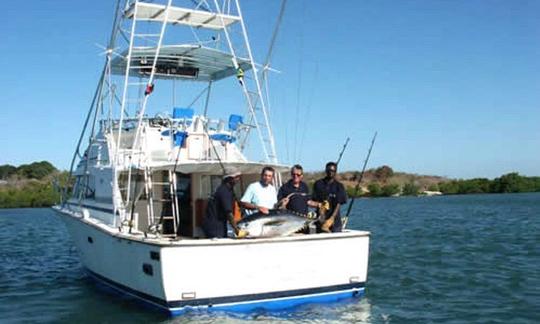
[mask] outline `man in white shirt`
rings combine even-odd
[[[248,215],[258,212],[268,214],[269,210],[273,208],[277,202],[277,192],[272,183],[275,171],[272,167],[267,166],[262,169],[261,176],[261,180],[250,184],[242,197],[240,202],[243,208],[246,209]]]

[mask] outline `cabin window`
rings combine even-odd
[[[133,172],[131,173],[130,190],[130,199],[131,201],[134,197],[140,200],[146,199],[144,188],[145,188],[144,175],[141,173]],[[125,201],[127,198],[128,172],[122,172],[119,177],[119,187],[121,191],[122,199]]]
[[[178,234],[185,236],[193,236],[193,221],[192,217],[193,213],[191,187],[192,183],[191,176],[192,175],[180,173],[176,173],[176,195],[178,200],[178,204],[180,216],[179,223],[179,229]]]
[[[103,165],[107,165],[109,164],[109,160],[108,149],[106,145],[101,145],[99,146],[98,159],[98,164]]]
[[[86,176],[87,180],[84,197],[87,198],[94,198],[95,196],[95,176],[91,175]]]
[[[221,183],[222,181],[222,176],[214,175],[202,175],[200,179],[200,186],[199,197],[205,199],[206,199],[215,192]]]
[[[89,161],[94,162],[98,160],[99,156],[99,145],[93,144],[90,146],[89,153]]]
[[[73,189],[73,193],[72,198],[95,198],[95,178],[92,174],[87,176],[77,176],[75,182]]]
[[[73,195],[71,195],[75,198],[79,198],[81,193],[81,189],[80,191],[81,185],[81,176],[77,176],[75,180],[74,186],[73,189]]]

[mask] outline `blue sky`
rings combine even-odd
[[[540,1],[291,1],[288,5],[274,54],[273,67],[282,71],[271,78],[271,112],[281,162],[302,163],[308,171],[321,169],[326,161],[336,159],[346,137],[352,138],[340,168],[346,170],[361,168],[373,133],[379,133],[369,166],[390,165],[394,170],[459,178],[495,177],[513,170],[525,175],[540,175]],[[0,47],[2,54],[0,140],[0,164],[20,164],[47,159],[60,168],[67,168],[104,61],[96,44],[106,44],[111,27],[114,5],[113,1],[57,1],[5,2]],[[243,11],[255,54],[262,62],[279,7],[279,1],[252,0],[243,2]],[[228,109],[216,107],[215,113],[225,116]],[[224,93],[218,84],[216,94]]]

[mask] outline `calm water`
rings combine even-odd
[[[172,319],[98,288],[86,277],[66,231],[59,218],[50,209],[22,209],[0,210],[0,322],[60,322],[115,323],[182,322],[195,321],[212,323],[257,321],[326,323],[331,322],[402,323],[446,322],[540,323],[540,194],[508,194],[418,198],[396,198],[361,200],[355,205],[356,213],[350,222],[350,227],[372,231],[372,241],[366,297],[342,303],[304,306],[278,313],[265,313],[238,314],[195,312]]]

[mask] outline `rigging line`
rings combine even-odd
[[[208,122],[207,120],[205,127],[203,127],[204,130],[207,136],[215,154],[221,168],[223,172],[223,175],[226,175],[226,170],[224,165],[215,146],[214,141],[210,136],[208,132]]]
[[[99,98],[96,104],[96,107],[93,118],[92,125],[89,138],[89,144],[91,144],[95,135],[95,130],[96,124],[98,117],[99,111],[100,113],[103,109],[103,99],[104,101],[103,93],[104,85],[105,81],[100,84],[100,88],[98,98]]]
[[[294,151],[293,159],[298,160],[298,156],[297,152],[298,146],[298,129],[300,121],[300,96],[302,85],[303,55],[304,29],[303,29],[305,14],[305,8],[306,10],[305,2],[303,2],[303,9],[302,18],[300,26],[299,39],[299,47],[298,78],[297,97],[295,122],[294,141],[294,148],[293,153]]]
[[[113,100],[117,101],[115,102],[121,105],[121,98],[119,98],[116,92],[117,91],[109,91],[109,95],[114,97]],[[114,82],[113,84],[110,79],[109,80],[105,80],[106,85],[110,88],[112,89],[113,85],[116,89]]]
[[[282,0],[280,9],[279,13],[274,30],[272,35],[268,52],[266,58],[264,62],[263,71],[265,71],[269,64],[272,56],[274,47],[282,20],[285,11],[286,5],[287,0]]]
[[[204,111],[203,116],[206,118],[208,110],[209,102],[211,93],[212,81],[209,81],[209,83],[207,87],[207,95],[206,97]]]
[[[109,88],[109,103],[107,120],[108,126],[108,130],[112,135],[113,133],[113,125],[112,119],[113,121],[114,106],[114,102],[116,95],[116,86],[111,86],[111,82],[110,64],[108,65],[109,73],[107,74],[107,78],[105,81],[106,83]]]
[[[204,11],[210,12],[210,10],[207,6],[209,5],[203,0],[199,1],[195,0],[191,0],[192,3],[196,5],[195,10],[199,10],[202,9]]]
[[[318,82],[319,70],[319,66],[318,61],[316,61],[315,72],[315,76],[313,79],[313,81],[309,97],[308,98],[309,101],[306,107],[305,119],[303,123],[304,127],[303,128],[300,145],[300,156],[302,156],[303,150],[306,131],[308,129],[307,125],[309,125],[311,109],[316,86]]]
[[[288,136],[289,124],[289,117],[288,119],[285,112],[281,114],[282,120],[284,119],[282,125],[284,125],[285,139],[285,145],[284,145],[286,149],[287,163],[290,163],[291,159],[290,158],[290,141],[286,140],[290,137]],[[282,107],[286,107],[287,106],[285,102]]]
[[[195,98],[187,107],[191,107],[201,98],[203,94],[207,93],[209,90],[208,86],[207,88],[206,86],[204,89],[200,91],[200,92]]]
[[[264,86],[266,103],[267,103],[269,118],[271,120],[270,112],[271,112],[270,98],[268,82],[268,70],[274,49],[276,40],[278,35],[279,31],[283,18],[286,6],[287,0],[282,0],[278,16],[270,42],[268,51],[263,65],[261,71],[262,78],[262,82]],[[285,125],[282,122],[281,125]],[[275,114],[272,115],[275,116]]]

